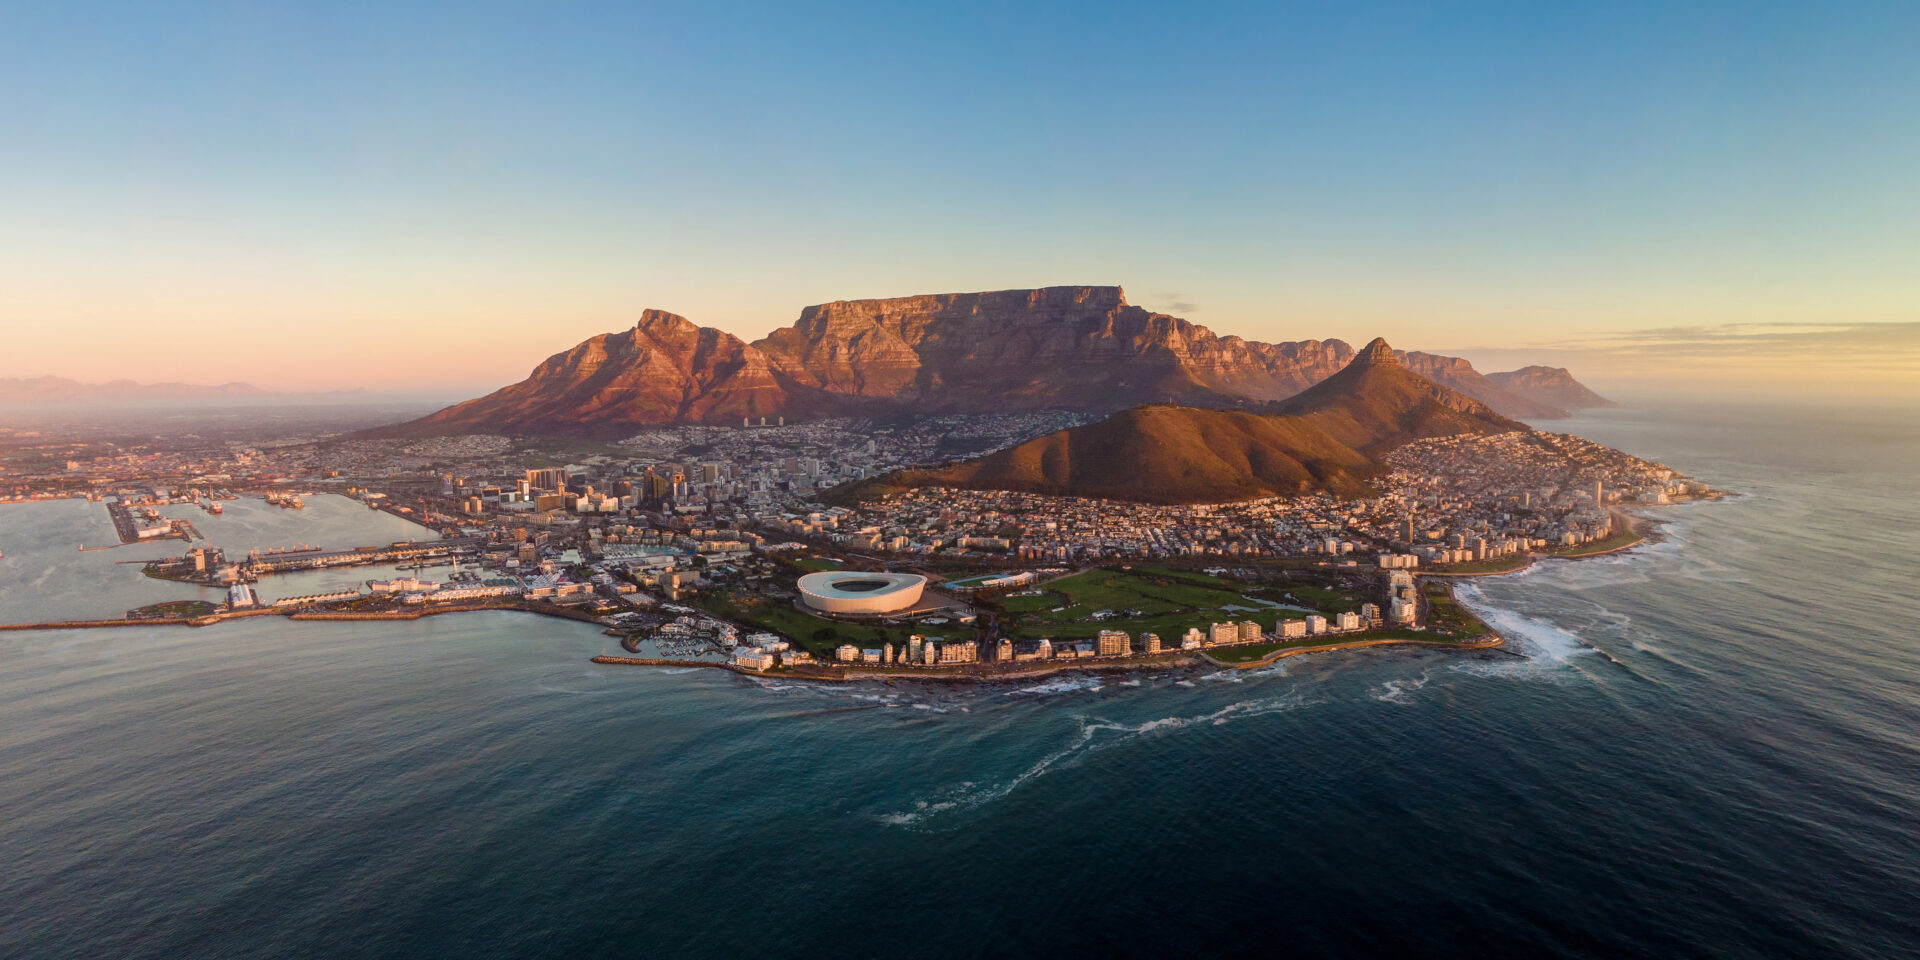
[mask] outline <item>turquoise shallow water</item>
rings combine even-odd
[[[1122,954],[1903,957],[1920,955],[1920,647],[1904,607],[1920,565],[1919,438],[1900,416],[1835,412],[1772,416],[1698,408],[1613,413],[1564,427],[1674,464],[1746,496],[1667,510],[1666,542],[1631,553],[1475,582],[1468,600],[1511,634],[1527,660],[1385,650],[1293,659],[1261,672],[1062,679],[1007,687],[809,686],[699,671],[598,668],[585,661],[611,644],[593,628],[505,613],[345,626],[246,620],[203,630],[129,629],[0,637],[0,956],[950,956]]]

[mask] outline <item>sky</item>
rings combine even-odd
[[[1122,284],[1133,303],[1254,340],[1337,338],[1467,355],[1484,371],[1551,362],[1604,390],[1766,396],[1920,397],[1920,3],[1529,3],[908,4],[579,3],[33,4],[10,7],[0,60],[0,375],[249,383],[273,389],[480,392],[521,378],[542,358],[660,307],[753,340],[827,300],[1067,284]]]

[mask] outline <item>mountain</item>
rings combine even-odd
[[[769,365],[793,381],[831,394],[883,400],[928,412],[1047,408],[1112,409],[1146,400],[1195,399],[1215,405],[1243,399],[1265,401],[1291,396],[1341,367],[1352,351],[1338,340],[1269,344],[1217,336],[1203,326],[1128,304],[1121,287],[1079,286],[837,302],[806,308],[797,322],[753,344],[767,354]]]
[[[1096,423],[1059,431],[980,458],[935,469],[901,471],[842,490],[839,499],[860,499],[904,488],[931,486],[1015,491],[1163,503],[1215,503],[1259,497],[1323,492],[1350,497],[1370,494],[1368,480],[1389,470],[1378,457],[1412,439],[1468,433],[1491,434],[1528,429],[1478,401],[1415,374],[1383,340],[1375,339],[1343,369],[1266,413],[1157,404],[1128,409]]]
[[[697,422],[776,414],[788,409],[788,396],[769,368],[764,354],[730,334],[697,326],[679,315],[649,309],[631,331],[596,336],[540,364],[525,380],[402,426],[402,432],[417,435],[481,432],[511,433],[550,429],[625,436],[643,425],[667,422]]]
[[[1486,379],[1501,389],[1518,396],[1572,410],[1616,406],[1613,402],[1601,396],[1577,381],[1565,368],[1534,365],[1512,371],[1488,374]]]
[[[216,401],[253,399],[270,396],[269,392],[245,383],[230,383],[212,386],[172,383],[143,384],[124,379],[100,383],[85,383],[62,377],[45,376],[34,378],[0,378],[0,403],[19,404],[202,400]]]
[[[1155,400],[1225,408],[1256,406],[1294,396],[1342,369],[1355,354],[1341,340],[1266,343],[1216,335],[1203,326],[1131,305],[1118,286],[1065,286],[1034,289],[844,301],[807,307],[796,322],[752,343],[662,311],[648,310],[632,331],[597,336],[544,362],[520,383],[382,432],[393,436],[474,432],[622,436],[645,424],[731,421],[734,417],[782,414],[799,416],[994,412],[1059,408],[1108,412]],[[1513,416],[1546,417],[1565,413],[1501,389],[1457,358],[1407,354],[1416,368]]]
[[[1508,389],[1489,376],[1481,374],[1466,359],[1419,352],[1404,352],[1397,354],[1411,370],[1432,381],[1479,400],[1503,415],[1523,419],[1560,419],[1570,416],[1569,411],[1549,401]]]
[[[1332,437],[1368,455],[1379,456],[1413,439],[1469,433],[1490,434],[1529,429],[1523,424],[1502,415],[1483,402],[1421,376],[1395,354],[1383,338],[1375,338],[1344,369],[1297,395],[1273,406],[1276,414],[1309,420]]]

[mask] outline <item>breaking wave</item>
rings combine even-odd
[[[1288,711],[1316,702],[1296,693],[1239,701],[1202,715],[1163,717],[1134,725],[1085,716],[1077,716],[1078,729],[1068,743],[1005,781],[986,783],[966,780],[932,797],[915,802],[910,809],[877,815],[873,818],[886,825],[913,827],[944,813],[981,807],[1010,795],[1024,785],[1055,770],[1071,766],[1091,754],[1140,739],[1194,727],[1224,725],[1247,718]]]

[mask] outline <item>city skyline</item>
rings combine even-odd
[[[512,6],[130,11],[108,19],[50,7],[24,14],[0,73],[21,95],[3,109],[17,135],[0,157],[0,195],[16,213],[0,233],[0,320],[11,332],[0,375],[248,383],[279,390],[428,388],[457,395],[516,381],[541,359],[657,307],[753,340],[827,300],[1087,283],[1125,285],[1132,302],[1251,340],[1388,338],[1402,347],[1465,356],[1484,370],[1559,364],[1602,391],[1913,398],[1920,393],[1918,132],[1898,112],[1920,75],[1901,42],[1918,24],[1913,9],[1645,5],[1585,10],[1489,5],[1441,14],[1417,6],[1161,13],[1145,8],[975,8],[963,13],[849,8],[801,14],[774,9],[652,10],[580,4],[534,18]]]

